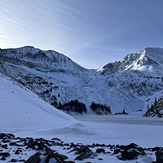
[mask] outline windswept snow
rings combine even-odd
[[[39,98],[33,93],[28,90],[25,90],[21,88],[17,84],[13,82],[1,75],[0,76],[0,105],[1,103],[0,110],[1,110],[0,117],[1,122],[0,125],[0,132],[6,132],[26,130],[41,129],[55,128],[59,128],[64,126],[68,126],[76,121],[70,116],[56,109]]]

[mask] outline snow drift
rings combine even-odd
[[[64,126],[64,127],[76,121],[70,116],[58,110],[45,102],[41,99],[39,98],[33,93],[28,90],[23,89],[18,85],[4,76],[0,75],[0,121],[1,119],[0,128],[0,132],[28,130],[29,129],[37,129],[41,128],[42,129],[55,128]]]

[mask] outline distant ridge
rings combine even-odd
[[[78,112],[77,104],[71,102],[76,100],[80,103],[84,104],[87,108],[86,113],[110,114],[110,112],[105,108],[110,108],[112,114],[119,113],[124,111],[129,114],[143,115],[147,110],[147,105],[152,104],[155,99],[163,96],[163,48],[146,48],[136,53],[129,54],[120,62],[109,63],[98,70],[94,69],[90,70],[82,67],[64,55],[51,50],[42,50],[29,46],[20,48],[4,49],[0,49],[0,72],[10,77],[17,82],[23,85],[35,93],[40,97],[52,105],[67,112]],[[90,107],[93,102],[97,107],[95,110]]]

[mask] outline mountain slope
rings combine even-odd
[[[23,89],[15,83],[1,75],[0,76],[0,105],[1,103],[0,112],[0,117],[1,121],[0,126],[0,132],[8,132],[25,130],[34,129],[38,129],[42,128],[47,129],[50,127],[52,128],[56,128],[69,125],[70,124],[74,122],[75,122],[73,118],[66,114],[56,109],[37,97],[37,96],[28,90]]]
[[[97,104],[99,103],[110,107],[112,113],[118,113],[124,110],[130,114],[138,114],[143,115],[147,109],[147,105],[153,103],[154,99],[163,96],[163,49],[159,48],[146,48],[137,53],[129,54],[126,56],[122,62],[109,63],[99,70],[89,70],[80,66],[64,55],[54,51],[46,51],[34,48],[35,47],[21,47],[23,48],[11,49],[0,49],[0,72],[13,79],[31,90],[44,100],[56,107],[62,109],[63,104],[68,103],[73,100],[77,100],[85,104],[87,108],[88,113],[94,112],[90,108],[92,102]],[[71,109],[76,106],[70,106]],[[100,114],[106,113],[105,111]],[[61,107],[59,107],[61,103]]]
[[[157,100],[156,98],[155,101],[148,109],[144,116],[149,117],[163,117],[163,97],[161,97],[161,98]]]

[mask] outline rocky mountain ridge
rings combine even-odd
[[[123,111],[130,114],[136,114],[143,115],[147,110],[147,105],[151,105],[155,98],[159,98],[163,96],[163,49],[159,48],[146,48],[137,53],[129,54],[126,56],[122,62],[118,62],[110,63],[98,70],[92,70],[86,69],[77,64],[67,57],[57,52],[50,50],[46,51],[27,46],[29,47],[25,47],[14,49],[0,49],[0,72],[7,76],[8,76],[31,90],[46,101],[54,106],[64,110],[67,112],[72,112],[71,108],[78,106],[75,102],[73,105],[71,101],[77,100],[85,105],[87,109],[86,113],[96,113],[100,114],[115,113],[119,113]],[[97,104],[96,110],[89,107],[93,104]],[[63,109],[64,104],[67,104],[71,102],[70,106]],[[107,112],[106,108],[111,108]]]
[[[162,97],[157,100],[156,98],[155,101],[151,106],[149,106],[147,111],[144,116],[149,117],[155,117],[155,116],[159,117],[163,117],[163,97]]]
[[[122,62],[119,61],[119,62],[110,63],[106,65],[102,68],[103,71],[107,71],[107,69],[109,69],[108,73],[116,73],[125,71],[130,70],[137,70],[146,71],[147,74],[147,71],[152,72],[157,74],[155,75],[159,75],[162,76],[163,63],[163,49],[159,48],[145,48],[137,53],[133,53],[129,54],[124,58]]]
[[[41,71],[47,71],[49,72],[58,70],[56,71],[79,71],[78,69],[82,70],[81,71],[85,69],[78,65],[69,58],[57,52],[51,50],[45,51],[35,48],[31,46],[25,46],[25,47],[14,49],[2,49],[0,50],[1,56],[2,57],[6,59],[6,61],[13,63],[15,63],[15,62],[19,65],[23,65],[28,67],[37,69]]]

